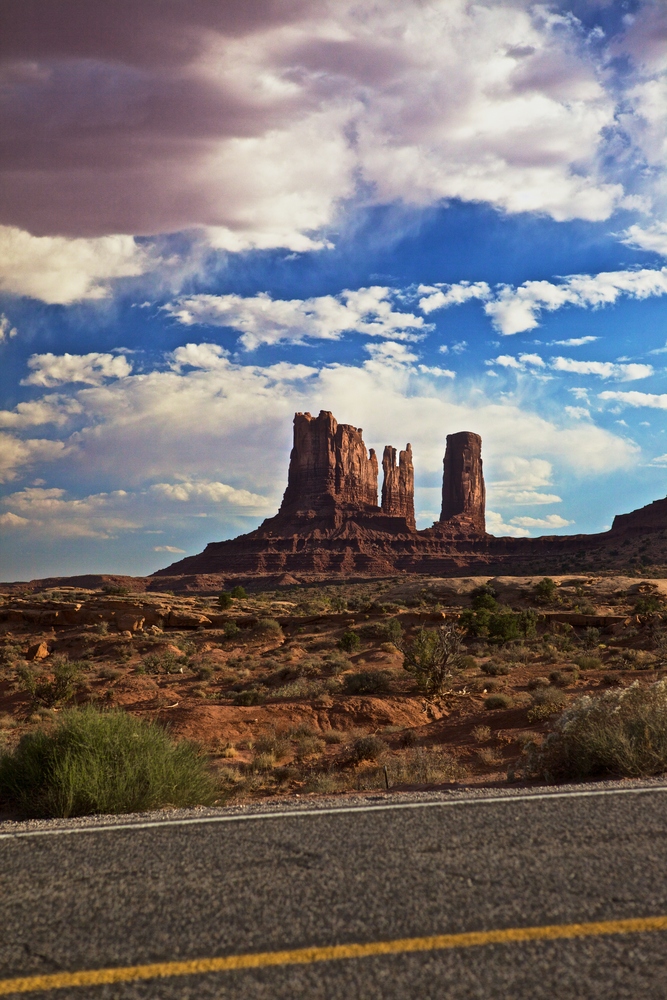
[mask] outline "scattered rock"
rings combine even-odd
[[[42,660],[46,658],[50,655],[48,646],[46,642],[40,642],[32,645],[27,649],[26,658],[29,660]]]

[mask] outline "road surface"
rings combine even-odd
[[[358,807],[217,816],[200,822],[161,821],[143,826],[121,820],[114,826],[0,835],[0,994],[83,1000],[222,998],[229,1000],[431,1000],[525,1000],[667,998],[667,787],[621,787],[587,792],[452,798],[430,803],[381,798]]]

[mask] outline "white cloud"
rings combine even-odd
[[[574,373],[582,375],[594,375],[605,379],[612,378],[619,381],[631,381],[646,378],[655,373],[652,366],[644,364],[620,364],[609,362],[579,361],[562,357],[556,357],[551,360],[551,366],[554,370]]]
[[[17,336],[18,332],[16,328],[13,327],[9,319],[4,313],[0,313],[0,344]]]
[[[556,371],[569,372],[581,375],[593,375],[607,379],[612,378],[619,381],[632,381],[648,377],[654,374],[654,370],[651,365],[633,363],[621,364],[609,362],[583,361],[561,357],[555,357],[550,360],[548,367]],[[548,366],[542,358],[534,354],[522,354],[517,358],[510,355],[501,355],[485,363],[489,365],[497,365],[520,372],[528,372],[535,374]],[[550,377],[541,374],[536,377],[543,379]]]
[[[654,457],[649,464],[649,465],[653,466],[662,467],[662,468],[667,467],[667,453],[659,456]]]
[[[209,370],[225,365],[225,359],[229,357],[229,352],[216,344],[208,343],[197,344],[189,343],[174,350],[171,356],[173,369],[180,373],[185,366]]]
[[[166,546],[157,546],[153,547],[153,552],[165,552],[173,554],[183,554],[186,550],[172,546],[164,545]]]
[[[605,391],[598,394],[598,398],[607,401],[612,401],[633,407],[645,407],[657,409],[667,409],[667,394],[654,394],[637,391]]]
[[[264,511],[271,503],[266,497],[241,489],[236,489],[224,483],[215,481],[182,481],[171,484],[167,483],[156,483],[149,488],[151,493],[172,501],[183,502],[189,502],[194,499],[214,503],[224,503],[234,506],[247,507]]]
[[[77,382],[100,386],[104,380],[123,378],[131,373],[132,367],[124,356],[93,352],[85,355],[55,355],[51,353],[30,356],[28,366],[32,372],[21,384],[49,387]]]
[[[51,304],[66,304],[85,299],[102,299],[110,294],[109,282],[113,279],[140,275],[157,266],[158,260],[137,244],[132,236],[112,235],[91,239],[78,238],[70,239],[60,236],[36,236],[12,226],[0,226],[0,290],[10,294],[35,298]]]
[[[514,517],[511,520],[511,524],[526,528],[551,528],[556,529],[566,527],[575,523],[575,522],[566,519],[557,514],[551,514],[541,518],[536,518],[528,516]]]
[[[107,539],[115,537],[118,533],[135,530],[140,526],[127,512],[127,493],[121,490],[91,495],[81,499],[67,499],[65,490],[58,488],[45,488],[30,487],[2,498],[3,505],[13,508],[8,514],[27,523],[21,527],[29,527],[32,535],[41,537]]]
[[[18,429],[49,424],[64,426],[75,416],[82,412],[82,408],[78,400],[59,394],[53,394],[31,401],[19,402],[13,411],[0,411],[0,427],[9,427]]]
[[[507,536],[516,537],[529,537],[531,532],[527,529],[511,523],[505,523],[501,514],[492,510],[486,510],[486,528],[489,533],[498,537],[503,537]]]
[[[454,378],[456,377],[456,373],[451,370],[436,366],[428,366],[421,364],[417,367],[419,371],[424,374],[429,374],[437,377]]]
[[[555,494],[541,492],[540,488],[551,485],[553,477],[553,467],[551,462],[541,458],[528,459],[517,455],[509,455],[502,458],[497,464],[498,471],[503,478],[492,478],[489,483],[489,495],[493,502],[521,505],[541,505],[561,502],[561,497]]]
[[[590,412],[586,407],[565,406],[564,411],[571,417],[577,420],[588,419],[592,418]]]
[[[69,450],[65,443],[59,440],[39,439],[20,439],[12,435],[0,432],[0,483],[10,481],[17,477],[21,469],[28,468],[40,462],[48,462],[65,457]]]
[[[659,222],[646,227],[642,227],[636,224],[629,227],[624,236],[623,242],[634,248],[654,252],[667,257],[667,222]]]
[[[374,286],[353,291],[346,290],[335,296],[329,295],[303,300],[274,300],[266,292],[245,298],[236,294],[222,295],[198,295],[185,297],[165,308],[182,324],[190,326],[196,324],[230,327],[239,332],[242,345],[250,351],[262,344],[290,343],[299,344],[308,339],[338,340],[345,332],[357,332],[372,336],[390,336],[396,339],[414,340],[415,336],[430,329],[422,317],[394,310],[392,305],[393,293],[388,287]]]
[[[27,527],[30,525],[29,519],[16,515],[10,511],[0,515],[0,526],[12,529],[19,529]]]
[[[464,281],[456,284],[437,284],[433,286],[420,285],[417,290],[423,297],[419,299],[419,307],[424,313],[428,314],[436,310],[455,305],[460,305],[474,299],[487,300],[491,295],[491,289],[485,281],[472,282]]]
[[[525,282],[516,288],[508,285],[495,292],[495,298],[484,306],[484,310],[491,318],[494,326],[502,335],[510,335],[537,328],[541,311],[555,311],[567,305],[596,308],[615,303],[623,295],[637,299],[664,295],[667,291],[667,267],[660,269],[646,269],[631,271],[601,272],[594,276],[582,274],[567,276],[559,285],[545,280]]]
[[[582,346],[599,340],[600,338],[596,336],[582,336],[584,337],[573,338],[562,340],[558,340],[550,342],[551,345],[568,346]]]

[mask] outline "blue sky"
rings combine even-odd
[[[4,580],[89,571],[148,573],[213,541],[251,529],[276,510],[285,485],[294,411],[331,409],[338,420],[363,427],[368,447],[414,445],[418,526],[437,518],[445,435],[465,429],[482,433],[490,529],[495,534],[530,535],[604,530],[615,515],[667,494],[667,174],[667,9],[660,2],[533,3],[451,0],[383,8],[370,3],[210,4],[117,6],[113,13],[96,1],[56,31],[46,1],[13,8],[0,66],[5,154],[0,181],[0,526]]]

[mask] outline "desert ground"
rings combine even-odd
[[[263,591],[258,580],[245,596],[143,594],[112,583],[94,591],[67,587],[0,591],[0,741],[10,751],[25,733],[53,722],[69,706],[89,704],[116,708],[165,725],[174,738],[195,741],[208,753],[219,780],[221,802],[276,796],[340,793],[372,789],[407,789],[531,781],[530,758],[566,707],[580,696],[635,684],[647,685],[667,674],[667,580],[613,575],[553,577],[476,577],[441,579],[415,577],[305,584]],[[455,625],[462,643],[444,690],[430,698],[404,664],[404,653],[421,631]]]

